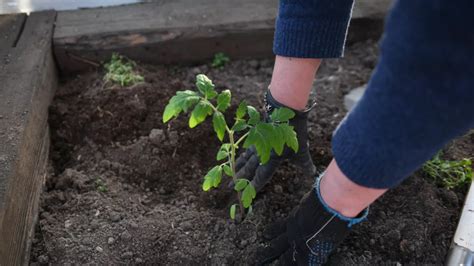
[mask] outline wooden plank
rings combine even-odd
[[[0,15],[0,51],[10,49],[8,48],[14,47],[25,22],[26,18],[26,14],[9,14],[7,15]]]
[[[164,0],[153,3],[114,7],[59,12],[54,35],[54,51],[60,69],[67,73],[86,70],[99,65],[101,61],[109,59],[112,52],[119,52],[135,60],[147,63],[183,64],[203,62],[210,59],[217,52],[224,52],[232,58],[259,58],[272,56],[272,44],[278,0],[242,0],[238,2],[215,0]],[[353,15],[352,27],[349,32],[348,41],[370,37],[379,38],[383,23],[383,15],[386,13],[391,0],[381,0],[377,5],[368,0],[361,0],[362,4],[356,5]]]
[[[116,51],[141,62],[152,63],[193,63],[212,57],[215,52],[222,51],[234,58],[239,57],[244,54],[248,56],[269,55],[273,36],[273,25],[277,9],[275,0],[241,0],[238,5],[231,1],[211,0],[202,1],[190,0],[174,0],[154,3],[115,7],[74,11],[59,12],[54,37],[55,54],[61,69],[67,72],[84,69],[91,65],[87,61],[99,62],[109,58],[112,52]]]
[[[28,263],[31,240],[38,211],[39,198],[46,172],[46,166],[49,143],[47,124],[48,107],[52,100],[57,83],[57,73],[52,53],[52,36],[56,13],[52,11],[33,13],[28,17],[22,34],[15,48],[10,48],[11,62],[3,66],[0,76],[0,102],[0,172],[0,265],[20,265]]]

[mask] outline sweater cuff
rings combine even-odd
[[[342,57],[344,52],[344,47],[350,16],[341,20],[328,20],[324,21],[318,20],[314,21],[308,20],[286,19],[277,19],[276,26],[273,49],[274,53],[281,56],[303,58],[333,58]]]

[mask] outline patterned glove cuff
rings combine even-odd
[[[325,172],[323,172],[317,177],[316,178],[314,186],[314,191],[316,195],[317,199],[322,205],[324,207],[326,211],[339,218],[339,219],[348,223],[347,225],[349,228],[356,224],[357,224],[363,221],[367,218],[369,211],[369,207],[368,207],[360,213],[357,217],[353,218],[347,217],[341,214],[337,211],[333,209],[329,206],[327,204],[323,199],[320,192],[320,183],[322,178],[325,174]]]

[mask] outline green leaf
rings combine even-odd
[[[237,204],[233,204],[230,209],[230,215],[231,219],[235,219],[236,209]]]
[[[256,125],[259,121],[260,123],[260,114],[255,108],[251,106],[247,106],[247,114],[248,112],[250,119],[249,117],[248,124],[252,125]]]
[[[169,121],[172,118],[176,116],[180,113],[181,109],[175,104],[169,103],[165,108],[163,115],[163,123],[165,123]]]
[[[196,77],[196,85],[199,91],[209,99],[211,99],[218,95],[216,91],[215,93],[214,87],[215,87],[211,80],[205,75],[203,74],[198,74]]]
[[[249,182],[247,179],[237,179],[236,184],[235,182],[234,189],[237,191],[241,191],[246,187]]]
[[[224,144],[223,144],[219,150],[219,151],[217,155],[217,160],[219,161],[224,159],[228,157],[229,153],[230,144],[226,143]]]
[[[196,92],[188,90],[184,91],[178,91],[175,96],[172,97],[167,105],[163,114],[163,122],[165,123],[174,117],[177,117],[182,111],[187,112],[188,108],[192,107],[199,101],[199,97]]]
[[[231,177],[233,176],[232,170],[230,166],[228,164],[224,164],[223,167],[223,171],[224,169],[225,174]]]
[[[222,168],[220,165],[214,167],[208,172],[204,178],[205,179],[203,185],[203,190],[206,191],[213,187],[217,188],[221,181],[222,177]]]
[[[289,126],[288,124],[282,124],[278,126],[282,129],[283,137],[284,135],[286,145],[292,149],[295,153],[298,151],[299,147],[296,133],[293,126]]]
[[[247,108],[247,105],[245,101],[242,101],[239,105],[237,110],[236,113],[236,117],[237,119],[241,119],[245,116]]]
[[[246,139],[243,146],[244,148],[248,148],[252,145],[254,145],[256,149],[258,155],[262,164],[264,164],[269,161],[270,156],[271,146],[269,142],[268,137],[265,133],[265,127],[260,126],[264,123],[259,123],[249,131],[249,134]]]
[[[217,99],[217,109],[222,112],[223,112],[230,106],[231,98],[231,94],[230,90],[224,90],[224,91],[220,93]]]
[[[256,196],[256,192],[255,189],[251,183],[249,182],[245,188],[242,193],[242,201],[243,205],[245,208],[249,208],[250,207],[253,200]]]
[[[215,112],[213,116],[213,123],[214,131],[216,132],[217,136],[220,141],[223,141],[226,129],[226,122],[224,117],[222,113],[220,112]]]
[[[287,121],[295,116],[295,113],[291,109],[283,107],[284,108],[278,108],[274,110],[273,111],[270,117],[273,122],[287,122]]]
[[[199,124],[203,122],[212,110],[212,107],[207,103],[203,101],[200,101],[195,107],[192,113],[191,114],[189,121],[189,127],[192,128],[196,127]]]
[[[205,179],[203,183],[202,188],[205,191],[209,191],[212,186],[212,180],[210,179]]]
[[[237,132],[243,130],[248,126],[245,121],[246,120],[237,120],[232,128],[233,131]]]
[[[274,125],[274,137],[271,142],[271,145],[277,155],[281,155],[283,152],[285,143],[286,143],[284,135],[285,133],[280,124],[276,124],[278,125]]]

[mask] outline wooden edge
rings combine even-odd
[[[0,77],[7,88],[5,93],[9,93],[18,105],[11,107],[21,110],[25,110],[26,117],[20,121],[19,142],[15,149],[11,151],[16,159],[13,164],[7,180],[6,193],[1,199],[3,203],[0,216],[0,265],[24,265],[29,263],[29,251],[39,208],[39,199],[43,186],[49,148],[49,140],[47,123],[48,109],[53,97],[58,81],[57,71],[53,57],[51,46],[55,12],[33,13],[28,17],[25,28],[16,48],[12,49],[12,53],[16,60],[7,66],[6,71],[7,75]],[[17,75],[10,75],[15,71]],[[12,110],[14,117],[16,111]]]

